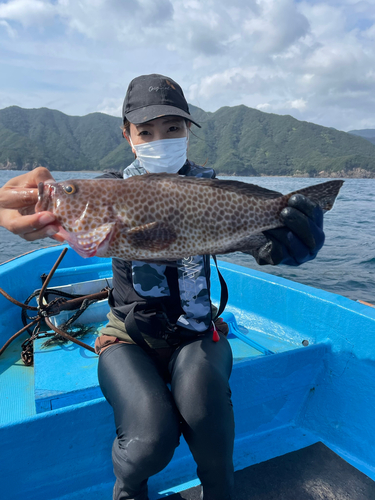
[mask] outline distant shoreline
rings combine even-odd
[[[330,172],[322,171],[317,175],[311,176],[306,173],[298,173],[291,175],[272,175],[260,174],[256,176],[252,175],[247,175],[236,173],[232,174],[219,172],[215,172],[217,176],[235,177],[265,177],[269,178],[276,177],[299,178],[327,178],[336,179],[340,178],[353,179],[371,179],[375,178],[375,172],[365,171],[361,169],[357,169],[347,172],[342,171],[336,172]]]
[[[341,171],[337,172],[330,172],[322,171],[317,175],[311,176],[306,173],[296,173],[292,175],[268,175],[264,174],[254,175],[248,175],[241,173],[215,172],[217,176],[228,177],[248,177],[257,178],[255,177],[264,178],[280,177],[293,178],[329,178],[333,179],[337,178],[354,179],[371,179],[375,178],[375,172],[368,171],[361,169],[355,169],[348,172]],[[95,174],[99,175],[104,173],[107,171],[97,170],[93,171],[89,170],[51,170],[51,172],[58,172],[73,173],[82,173]],[[19,172],[19,176],[30,171],[31,170],[5,169],[0,169],[0,172]]]

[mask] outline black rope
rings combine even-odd
[[[55,336],[71,341],[92,352],[95,352],[94,348],[78,340],[63,330],[63,328],[68,328],[91,304],[108,296],[109,291],[109,287],[102,290],[101,292],[88,295],[69,294],[52,288],[48,290],[47,286],[59,264],[68,250],[65,248],[62,252],[45,280],[41,289],[35,291],[22,303],[11,297],[5,291],[0,288],[0,293],[5,296],[8,300],[21,307],[21,316],[24,327],[11,337],[0,349],[0,357],[10,344],[24,332],[28,331],[30,337],[23,342],[21,357],[26,366],[33,364],[33,343],[36,338]],[[59,328],[55,327],[50,321],[49,316],[58,315],[61,310],[76,310],[79,305],[79,309],[72,316],[72,317]],[[39,295],[39,303],[37,307],[29,306],[29,302]],[[51,328],[56,333],[50,334],[41,330],[44,325]],[[37,316],[32,317],[28,317],[27,310],[37,311]],[[51,301],[43,301],[44,297],[48,298],[48,294],[52,294],[56,297]],[[31,330],[32,325],[36,326]],[[30,324],[27,320],[31,320]]]
[[[45,292],[46,302],[49,303],[49,294],[65,298],[68,300],[71,299],[83,297],[83,295],[76,294],[72,294],[58,290],[50,289],[46,289]],[[21,315],[22,322],[24,326],[27,326],[29,321],[33,320],[38,316],[29,316],[26,308],[22,308]],[[25,305],[29,305],[30,301],[34,298],[38,297],[40,295],[41,289],[34,291],[24,302]],[[30,336],[33,334],[33,331],[28,328],[26,329]]]
[[[97,300],[91,300],[85,299],[82,303],[79,309],[65,322],[59,325],[59,329],[70,334],[71,337],[75,337],[81,334],[79,328],[76,332],[70,327],[85,311],[90,305],[95,303]],[[59,334],[55,333],[50,335],[50,339],[46,341],[43,345],[46,347],[52,343],[56,341],[60,341],[64,342],[68,340]]]

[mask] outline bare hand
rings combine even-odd
[[[38,200],[38,183],[50,180],[55,181],[47,168],[39,167],[32,171],[9,180],[4,186],[0,188],[0,225],[13,233],[18,235],[27,240],[32,241],[47,237],[51,237],[58,232],[58,227],[55,216],[49,212],[43,212],[35,213],[35,205]]]

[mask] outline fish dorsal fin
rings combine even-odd
[[[247,183],[239,181],[202,178],[183,176],[176,174],[158,174],[147,174],[137,177],[137,180],[143,179],[141,181],[146,183],[156,179],[163,181],[163,180],[180,184],[181,186],[186,185],[194,185],[198,186],[203,184],[218,190],[223,190],[227,192],[232,192],[246,196],[264,198],[277,198],[282,196],[282,193],[264,188],[257,185]]]
[[[239,181],[226,180],[212,179],[207,179],[212,182],[212,187],[228,192],[232,192],[243,195],[251,197],[268,198],[277,198],[282,196],[282,193],[264,188],[257,185],[252,184]]]

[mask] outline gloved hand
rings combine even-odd
[[[325,237],[323,230],[323,212],[320,207],[301,194],[295,194],[288,200],[288,206],[281,211],[280,218],[285,227],[278,228],[266,231],[263,233],[269,241],[259,248],[251,252],[259,265],[271,264],[272,265],[284,264],[297,266],[314,258],[322,247],[324,243]]]

